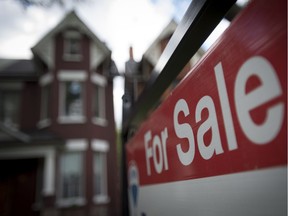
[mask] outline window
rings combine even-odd
[[[41,119],[48,119],[50,118],[49,107],[50,88],[50,85],[48,85],[43,87],[42,87],[41,104]]]
[[[81,196],[81,172],[82,166],[81,168],[82,162],[80,153],[66,153],[61,156],[61,166],[60,164],[61,172],[61,181],[62,179],[61,186],[61,198],[76,198]]]
[[[67,53],[73,56],[74,55],[80,55],[81,53],[81,40],[78,38],[70,38],[66,39],[66,53]]]
[[[95,179],[94,193],[96,197],[96,199],[100,197],[107,196],[107,170],[106,157],[106,153],[102,152],[96,152],[94,158],[94,165],[95,163],[94,170],[94,181]]]
[[[64,60],[69,61],[80,61],[82,58],[82,53],[81,38],[81,34],[76,31],[66,31],[64,35]]]
[[[1,103],[0,104],[0,119],[2,123],[9,127],[18,128],[19,126],[19,115],[20,107],[19,109],[20,103],[20,92],[16,91],[11,91],[7,90],[2,92],[1,91],[0,99]]]
[[[93,109],[94,113],[94,117],[99,118],[105,119],[105,91],[104,87],[96,85],[94,87],[94,99],[93,101],[94,105]]]
[[[59,160],[59,174],[58,201],[58,205],[65,207],[75,205],[85,205],[84,192],[84,177],[83,179],[84,173],[84,157],[83,153],[87,150],[88,146],[87,140],[83,139],[72,139],[66,141],[65,150],[61,154]]]
[[[81,152],[66,152],[61,154],[60,161],[60,197],[59,204],[65,206],[78,204],[79,205],[83,204],[84,200],[83,199],[83,171],[82,173],[83,167],[83,156]]]
[[[84,110],[84,82],[83,82],[86,78],[87,74],[82,71],[78,72],[77,71],[73,72],[61,72],[57,75],[60,81],[60,88],[59,119],[60,123],[85,123]]]
[[[92,107],[93,113],[93,122],[94,124],[98,124],[104,126],[108,125],[107,124],[106,115],[106,110],[105,91],[105,87],[107,83],[106,79],[105,77],[98,74],[93,74],[92,77],[92,82],[94,83],[93,100],[92,105],[94,106]]]
[[[70,117],[77,116],[75,117],[84,115],[83,114],[83,99],[82,95],[83,87],[81,82],[75,81],[71,81],[73,82],[67,82],[63,83],[64,93],[64,116],[72,116]]]
[[[50,96],[51,86],[49,85],[45,85],[47,86],[43,86],[41,92],[41,114],[40,118],[41,122],[40,125],[41,127],[48,126],[50,123],[50,110],[49,106]]]
[[[41,77],[39,81],[39,83],[41,87],[41,105],[40,116],[40,120],[38,123],[38,127],[42,128],[45,127],[49,126],[51,122],[50,117],[51,119],[51,107],[49,106],[50,102],[51,90],[51,83],[53,79],[52,73],[47,73]]]
[[[109,148],[109,143],[103,140],[93,140],[92,143],[92,147],[94,151],[94,157],[93,161],[94,167],[93,165],[94,181],[94,202],[99,203],[105,203],[109,202],[108,191],[108,184],[107,163],[107,155]]]

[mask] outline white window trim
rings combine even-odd
[[[70,139],[66,141],[65,150],[68,151],[86,151],[88,148],[88,141],[85,139]]]
[[[109,142],[105,140],[97,139],[93,139],[92,142],[92,149],[93,151],[104,152],[108,152],[110,148]]]
[[[96,73],[95,73],[91,75],[91,82],[98,86],[103,87],[103,91],[104,103],[106,105],[106,101],[105,99],[106,95],[105,92],[105,88],[107,85],[107,81],[106,77]],[[106,106],[102,110],[104,117],[97,117],[93,116],[92,119],[92,123],[98,125],[99,125],[104,127],[108,125],[108,122],[106,118]]]
[[[40,86],[42,86],[42,87],[52,83],[53,79],[53,76],[51,72],[49,72],[40,77],[39,82]]]
[[[74,206],[83,206],[86,204],[85,193],[85,177],[84,179],[85,173],[81,173],[83,174],[82,177],[83,177],[82,182],[83,183],[82,188],[82,197],[81,197],[61,198],[60,189],[59,192],[58,194],[57,192],[57,206],[63,208]],[[85,157],[84,153],[88,148],[88,141],[85,139],[68,139],[67,141],[66,139],[65,147],[63,152],[66,153],[73,152],[77,152],[82,153],[83,162],[82,164],[84,168],[85,164]],[[58,188],[59,190],[61,186],[60,185],[60,182],[58,182]]]
[[[26,148],[9,149],[0,152],[0,158],[3,159],[22,159],[40,157],[44,157],[43,184],[43,189],[42,191],[43,195],[47,196],[51,196],[55,194],[55,160],[56,156],[55,149],[52,147],[28,147]]]
[[[59,116],[57,120],[58,120],[58,123],[63,124],[82,124],[86,123],[86,117],[84,116]]]
[[[93,139],[91,143],[92,149],[95,152],[99,152],[106,153],[106,180],[108,181],[108,174],[107,161],[108,163],[107,156],[108,151],[109,153],[110,146],[108,141],[99,139]],[[96,204],[106,204],[110,202],[110,198],[108,194],[108,182],[107,183],[107,194],[101,195],[93,195],[93,202]],[[94,173],[94,169],[93,167],[93,171]],[[94,162],[94,159],[93,160]],[[94,174],[93,175],[94,177]],[[94,188],[94,185],[93,186]]]
[[[107,119],[98,117],[93,117],[92,119],[92,123],[96,125],[99,125],[105,127],[109,124],[108,123]]]
[[[63,35],[64,35],[64,38],[81,38],[81,34],[77,31],[73,30],[67,30],[69,31],[65,31]]]
[[[85,81],[87,80],[88,76],[87,72],[83,70],[62,70],[60,71],[59,71],[57,76],[59,81]]]
[[[84,206],[86,203],[86,201],[84,197],[76,197],[78,198],[73,198],[61,199],[57,200],[57,203],[58,207],[62,207],[62,208],[74,206]]]
[[[93,197],[93,202],[96,204],[106,204],[110,202],[110,197],[107,195],[98,195]]]
[[[64,61],[81,61],[82,59],[82,54],[71,54],[67,52],[67,47],[68,47],[67,43],[67,39],[71,38],[76,39],[81,39],[81,34],[78,32],[74,30],[70,30],[69,32],[69,30],[64,33],[64,48],[63,57]]]
[[[48,118],[41,119],[43,115],[42,101],[42,97],[43,95],[42,90],[45,86],[50,85],[53,81],[53,76],[52,72],[48,72],[40,77],[39,82],[40,87],[41,85],[41,102],[40,115],[40,119],[38,123],[37,122],[37,127],[40,129],[47,127],[51,125],[51,120],[52,119]]]
[[[107,83],[107,81],[106,77],[96,73],[95,73],[91,75],[91,80],[94,84],[104,87],[106,87]]]
[[[83,60],[82,59],[82,55],[80,54],[75,54],[71,55],[73,54],[64,53],[63,58],[64,61],[76,61],[74,62],[79,61]]]
[[[59,83],[59,98],[58,119],[58,123],[63,124],[82,124],[86,123],[85,104],[85,89],[84,91],[85,86],[83,84],[83,96],[82,94],[83,100],[83,112],[82,116],[67,116],[63,115],[64,103],[64,98],[62,97],[65,97],[64,92],[64,86],[65,82],[74,81],[76,81],[83,82],[87,80],[88,76],[87,72],[83,70],[61,70],[60,72],[59,70],[57,77],[60,82]]]
[[[51,119],[48,118],[40,120],[37,124],[37,127],[40,129],[47,127],[51,125]]]

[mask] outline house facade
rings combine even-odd
[[[0,179],[0,215],[60,215],[119,215],[119,188],[117,163],[115,126],[113,102],[113,77],[119,73],[111,57],[111,52],[79,18],[75,12],[70,12],[58,25],[49,32],[32,48],[33,60],[12,60],[4,59],[0,60],[0,166],[1,170]]]

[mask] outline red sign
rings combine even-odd
[[[127,145],[128,175],[132,173],[138,176],[138,182],[140,186],[197,179],[202,178],[282,166],[287,166],[287,24],[287,4],[284,0],[272,2],[266,0],[252,2],[230,26],[214,46],[202,59],[172,93],[170,97],[144,122],[139,130]]]

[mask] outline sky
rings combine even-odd
[[[128,58],[128,46],[134,46],[135,58],[139,60],[141,56],[152,42],[173,17],[177,20],[181,19],[190,2],[189,0],[92,0],[86,0],[85,3],[80,3],[73,6],[68,3],[63,9],[56,5],[51,8],[44,8],[33,6],[25,8],[19,4],[18,0],[0,0],[0,6],[1,10],[0,17],[0,25],[1,29],[0,36],[0,57],[15,58],[29,58],[32,56],[30,49],[35,44],[64,17],[65,13],[75,9],[78,15],[88,26],[112,51],[112,56],[116,62],[120,70],[124,70],[124,63]],[[69,2],[72,0],[63,0]]]
[[[30,6],[26,8],[19,4],[18,0],[0,0],[0,6],[1,10],[0,17],[0,58],[13,58],[28,59],[32,57],[31,48],[64,17],[64,14],[74,9],[77,14],[96,35],[102,41],[112,50],[112,56],[120,72],[124,72],[124,66],[129,56],[129,47],[133,45],[135,61],[140,60],[143,54],[149,46],[157,37],[166,25],[170,22],[173,17],[178,23],[183,16],[191,1],[189,0],[86,0],[85,3],[80,3],[76,5],[69,4],[69,0],[64,0],[68,4],[63,8],[56,5],[50,8],[43,8],[34,6]],[[114,93],[115,115],[117,126],[120,127],[122,109],[123,79],[119,77],[114,80]],[[208,48],[223,31],[229,26],[229,22],[223,21],[208,40],[206,47]]]

